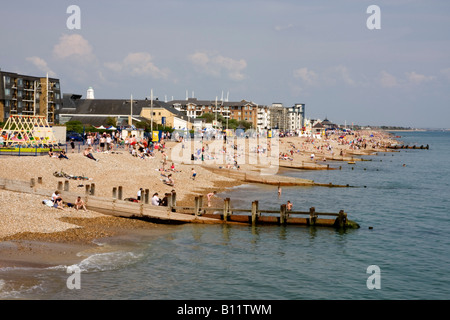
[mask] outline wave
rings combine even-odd
[[[98,272],[115,270],[120,269],[138,262],[144,257],[144,253],[139,253],[127,251],[118,251],[112,252],[99,253],[91,255],[86,258],[79,263],[72,266],[73,267],[77,267],[82,272]]]

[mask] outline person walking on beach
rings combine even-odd
[[[278,187],[278,198],[280,198],[281,197],[282,189],[280,184]]]
[[[71,140],[70,144],[72,149],[72,153],[74,153],[75,147],[74,139],[71,139]]]
[[[193,167],[191,173],[192,171],[192,179],[195,180],[197,174],[194,168]]]
[[[141,199],[142,191],[144,189],[140,188],[137,193],[137,199],[140,203]]]
[[[211,207],[211,198],[215,195],[216,195],[217,192],[215,191],[212,192],[207,194],[208,207]]]

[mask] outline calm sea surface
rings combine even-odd
[[[66,285],[68,274],[65,266],[48,269],[0,269],[0,299],[217,299],[221,300],[258,299],[286,300],[307,299],[450,299],[450,199],[450,132],[397,132],[405,144],[430,145],[430,150],[406,150],[363,157],[371,160],[350,165],[346,163],[330,163],[332,167],[342,165],[342,170],[310,172],[300,171],[285,171],[280,174],[305,178],[325,183],[348,184],[353,188],[297,187],[284,187],[279,200],[276,186],[243,185],[218,196],[231,198],[233,207],[250,207],[252,200],[259,200],[260,208],[277,209],[289,200],[294,203],[294,210],[306,211],[313,206],[320,212],[337,212],[342,209],[348,213],[350,219],[360,223],[361,229],[340,231],[329,228],[286,226],[208,226],[197,225],[167,226],[168,234],[150,239],[124,239],[103,245],[113,247],[113,252],[89,254],[78,266],[80,270],[81,289],[69,290]],[[379,289],[368,290],[367,281],[371,274],[367,270],[372,265],[379,266]]]

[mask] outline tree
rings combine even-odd
[[[117,124],[117,119],[113,117],[108,117],[106,121],[106,124],[109,126],[114,126],[114,128]]]
[[[69,121],[65,123],[67,132],[74,131],[81,134],[82,132],[83,134],[83,123],[80,121],[75,120],[73,121]]]

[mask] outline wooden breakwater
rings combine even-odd
[[[203,196],[196,196],[194,207],[182,206],[172,206],[172,210],[177,211],[182,211],[191,215],[212,218],[227,222],[237,222],[255,225],[292,225],[315,226],[342,228],[360,228],[359,224],[353,221],[348,219],[348,215],[343,209],[337,213],[316,212],[314,207],[310,208],[309,211],[292,211],[288,209],[286,204],[280,205],[280,210],[267,210],[259,208],[259,201],[253,201],[250,208],[232,208],[230,198],[224,199],[223,207],[215,207],[203,206]]]
[[[429,145],[427,144],[426,146],[422,145],[421,146],[411,145],[413,146],[407,145],[395,145],[389,146],[386,148],[393,149],[412,149],[425,150],[429,150]]]
[[[68,180],[64,181],[58,181],[57,187],[65,203],[74,203],[78,196],[82,197],[88,209],[108,215],[126,218],[135,218],[157,223],[172,224],[194,223],[211,224],[232,224],[285,225],[321,226],[339,228],[359,228],[358,224],[348,219],[347,214],[342,210],[337,213],[321,213],[312,208],[307,212],[297,211],[289,211],[285,205],[281,205],[280,210],[264,210],[259,208],[258,201],[252,202],[251,208],[231,208],[229,197],[224,200],[223,208],[203,206],[203,196],[195,196],[194,207],[182,206],[177,206],[175,192],[165,194],[166,206],[155,206],[150,204],[149,189],[144,190],[143,200],[139,202],[133,202],[122,199],[123,191],[122,186],[112,188],[112,198],[99,197],[95,195],[95,183],[87,184],[83,192],[70,192]],[[45,199],[49,199],[53,191],[37,188],[42,182],[42,178],[38,177],[37,179],[32,178],[29,182],[4,179],[0,179],[0,188],[11,191],[41,195]]]
[[[210,166],[202,166],[210,171],[221,175],[230,178],[239,180],[243,182],[282,186],[311,186],[334,187],[351,187],[348,185],[338,185],[331,183],[318,183],[313,180],[297,178],[293,177],[286,176],[274,175],[255,174],[244,171],[233,169],[218,168]]]

